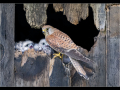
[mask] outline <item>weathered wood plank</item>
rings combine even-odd
[[[119,67],[120,59],[119,61],[120,53],[120,43],[119,45],[120,39],[120,28],[119,30],[120,18],[119,20],[120,16],[120,5],[113,5],[115,6],[110,6],[108,10],[107,8],[107,23],[106,28],[107,26],[106,30],[107,28],[107,35],[106,33],[107,39],[107,80],[106,84],[108,84],[105,86],[120,86],[120,82],[119,84],[120,78],[119,80],[120,72],[119,74],[120,70],[120,65]]]
[[[92,55],[92,58],[97,64],[95,68],[95,72],[96,71],[94,75],[93,74],[93,78],[92,76],[88,82],[88,86],[97,86],[95,87],[100,86],[106,86],[106,42],[105,44],[106,40],[105,35],[104,37],[98,36],[98,38],[95,46],[94,47],[94,48],[90,56]],[[101,33],[100,31],[99,35],[102,34],[102,35],[106,33]]]
[[[88,16],[88,3],[68,3],[70,4],[66,3],[63,4],[59,3],[54,3],[53,6],[56,12],[63,11],[64,11],[63,14],[66,15],[68,21],[75,25],[79,24],[79,22],[81,19],[85,20]]]
[[[0,51],[2,53],[4,53],[4,55],[5,55],[0,63],[0,86],[14,86],[14,21],[15,15],[14,17],[15,11],[15,4],[0,4],[0,44],[4,46],[4,52],[2,50],[2,52]],[[1,55],[0,57],[1,59]]]
[[[46,23],[47,19],[46,8],[47,10],[48,4],[46,3],[32,3],[34,4],[30,3],[32,4],[24,4],[24,9],[26,13],[26,19],[28,23],[29,23],[32,28],[38,28],[38,29],[42,26],[40,25],[44,25]]]

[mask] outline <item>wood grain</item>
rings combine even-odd
[[[120,6],[114,5],[115,6],[110,6],[109,10],[107,12],[107,26],[106,24],[107,30],[107,36],[106,34],[107,40],[107,68],[106,66],[107,70],[107,80],[106,84],[108,85],[105,85],[111,87],[116,86],[120,86],[120,82],[119,84],[120,78],[119,80],[120,74],[119,72],[120,68],[119,69],[120,65],[119,67],[120,59],[119,61],[120,53],[120,43],[119,45],[120,41],[120,28],[119,30],[120,18],[119,20],[120,16]]]
[[[81,19],[85,20],[88,16],[88,3],[81,3],[83,4],[79,3],[63,3],[65,4],[58,3],[54,3],[53,6],[56,12],[61,11],[63,11],[63,14],[66,15],[68,21],[75,25],[79,24],[79,22]]]
[[[26,13],[26,19],[28,23],[29,23],[32,28],[37,28],[38,29],[47,22],[47,17],[46,10],[48,6],[48,4],[46,3],[29,3],[31,4],[26,3],[24,4],[22,5],[24,5],[24,9]]]
[[[0,86],[5,86],[3,87],[10,86],[14,86],[14,25],[15,15],[14,17],[15,13],[15,4],[0,4],[0,44],[2,44],[4,48],[4,53],[3,51],[1,52],[0,50],[0,52],[5,54],[5,56],[1,62],[0,63]],[[1,55],[0,57],[1,59]]]

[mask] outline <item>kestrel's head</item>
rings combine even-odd
[[[55,30],[55,28],[49,25],[46,25],[42,27],[42,31],[45,36],[51,35]]]

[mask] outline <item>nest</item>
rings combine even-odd
[[[20,51],[16,50],[14,54],[15,58],[18,58],[21,54],[22,56],[21,67],[24,66],[25,62],[26,63],[28,59],[28,57],[33,58],[36,60],[36,57],[41,56],[42,57],[46,57],[48,55],[42,51],[36,51],[33,49],[29,49],[23,53]]]

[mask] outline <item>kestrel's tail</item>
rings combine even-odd
[[[70,57],[69,58],[70,60],[76,70],[81,77],[82,75],[85,79],[89,80],[89,79],[86,73],[82,67],[79,62],[74,59]]]

